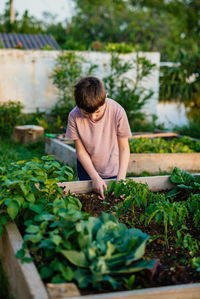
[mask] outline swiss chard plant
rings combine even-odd
[[[162,138],[155,138],[153,139],[149,138],[145,138],[129,139],[129,145],[131,154],[132,153],[189,153],[200,152],[200,141],[197,141],[192,139],[188,137],[182,137],[180,138],[175,138],[171,140],[166,140]]]

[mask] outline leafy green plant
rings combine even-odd
[[[192,260],[192,265],[197,268],[198,273],[200,270],[200,257],[194,257]]]
[[[170,178],[171,182],[177,185],[176,187],[169,191],[167,196],[170,197],[175,197],[178,195],[183,194],[187,195],[190,193],[199,194],[200,192],[200,177],[198,176],[196,177],[189,173],[181,170],[180,168],[176,167],[175,167],[170,176]]]
[[[129,145],[131,154],[132,153],[189,153],[200,152],[200,141],[197,141],[192,139],[188,137],[183,137],[179,138],[175,138],[171,140],[168,141],[162,138],[153,138],[155,139],[145,138],[129,139]]]
[[[13,129],[15,125],[19,124],[19,118],[22,112],[22,108],[23,108],[22,104],[19,102],[8,101],[4,103],[0,103],[0,134],[4,136],[10,136],[12,133]]]
[[[118,223],[114,216],[110,214],[103,214],[98,218],[91,217],[86,221],[82,221],[76,225],[76,229],[78,236],[78,250],[63,250],[62,253],[70,262],[78,268],[75,272],[75,277],[80,287],[86,287],[91,283],[94,288],[102,289],[102,283],[108,283],[115,289],[119,288],[120,282],[116,275],[120,275],[137,272],[146,269],[152,269],[154,261],[146,261],[142,259],[145,249],[145,244],[148,238],[148,236],[137,229],[127,229],[125,225],[121,223]]]
[[[164,236],[167,247],[169,247],[168,237],[169,225],[175,229],[185,223],[185,220],[189,217],[187,208],[183,205],[179,203],[175,202],[172,203],[163,196],[162,196],[158,202],[155,202],[149,205],[145,211],[145,224],[148,225],[155,217],[155,222],[159,224],[163,223],[164,229]]]
[[[132,44],[128,44],[124,42],[120,42],[122,43],[108,43],[105,47],[105,51],[110,52],[115,52],[119,53],[124,54],[132,52],[136,51],[135,50],[134,46]]]
[[[40,49],[43,50],[53,50],[52,46],[51,46],[47,44],[48,45],[46,45],[42,48]]]
[[[33,210],[42,211],[51,200],[55,200],[62,197],[62,189],[56,183],[72,179],[73,175],[73,172],[71,168],[67,166],[62,166],[51,156],[45,156],[40,159],[35,158],[31,161],[20,161],[11,164],[10,168],[0,168],[0,182],[1,184],[0,189],[1,193],[0,198],[0,205],[1,209],[0,220],[0,233],[3,233],[3,227],[7,222],[9,218],[13,220],[17,218],[22,214],[23,214],[24,219],[28,219]]]

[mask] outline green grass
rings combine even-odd
[[[29,159],[36,157],[40,158],[41,156],[45,155],[44,144],[43,140],[39,142],[26,145],[26,146],[16,142],[11,139],[2,137],[0,135],[0,166],[8,166],[10,163],[15,162],[20,160]]]

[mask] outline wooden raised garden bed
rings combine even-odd
[[[200,170],[200,153],[131,153],[128,168],[128,173],[133,173],[138,175],[145,171],[151,174],[158,174],[161,172],[170,173],[173,169],[176,166],[186,171],[193,172]],[[76,151],[74,147],[72,147],[73,141],[62,137],[53,139],[51,138],[46,138],[45,148],[46,153],[54,155],[56,159],[63,162],[72,167],[76,167]],[[159,133],[155,134],[148,133],[144,134],[136,134],[131,138],[149,137],[147,138],[165,137],[169,137],[171,138],[179,136],[175,133]]]
[[[197,283],[153,288],[130,291],[116,292],[93,295],[79,296],[79,292],[70,284],[66,284],[56,285],[48,284],[46,289],[40,278],[36,268],[33,263],[25,264],[21,264],[19,260],[14,257],[17,250],[21,248],[22,243],[22,239],[15,224],[11,223],[7,225],[7,226],[0,240],[0,255],[2,259],[4,269],[7,275],[12,293],[16,299],[44,299],[49,298],[53,299],[57,298],[75,298],[79,299],[83,298],[87,299],[91,298],[95,299],[102,298],[109,299],[113,298],[142,299],[151,299],[155,298],[164,299],[200,299],[200,283]],[[169,180],[169,176],[158,176],[156,177],[132,178],[135,182],[147,183],[151,191],[160,191],[169,190],[174,186]],[[85,181],[83,182],[66,182],[58,184],[62,187],[65,187],[65,192],[71,192],[84,193],[92,191],[91,181]],[[58,289],[59,293],[55,294]],[[110,181],[106,181],[107,185]]]

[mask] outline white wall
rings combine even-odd
[[[24,112],[34,112],[38,107],[40,111],[47,111],[51,109],[58,100],[57,90],[49,77],[55,65],[55,58],[62,52],[58,51],[23,50],[11,49],[0,49],[0,102],[4,102],[9,100],[16,101],[21,101],[24,106]],[[153,63],[155,63],[157,67],[144,81],[142,85],[148,89],[151,88],[154,92],[154,94],[149,102],[144,108],[144,111],[150,114],[156,114],[156,109],[158,100],[159,78],[159,74],[160,54],[156,52],[147,52],[143,53],[139,53],[139,56],[144,56]],[[98,69],[96,70],[94,75],[102,78],[108,75],[111,56],[110,53],[94,52],[88,52],[77,52],[77,54],[83,55],[86,59],[86,60],[98,65]],[[125,61],[136,58],[136,53],[132,53],[119,56]],[[133,81],[135,77],[135,70],[131,70],[127,74]]]

